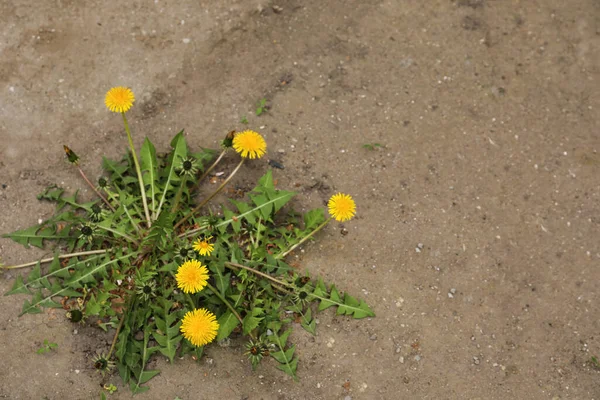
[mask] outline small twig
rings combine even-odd
[[[100,254],[106,253],[112,249],[106,249],[104,250],[98,250],[79,252],[61,255],[58,256],[59,259],[71,258],[73,257],[89,255]],[[0,269],[14,269],[23,268],[35,265],[39,262],[41,264],[51,262],[56,258],[54,257],[50,258],[42,259],[41,260],[12,266],[0,266]]]

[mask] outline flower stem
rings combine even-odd
[[[81,168],[81,167],[77,166],[78,169],[81,175],[86,182],[90,187],[101,199],[111,210],[113,212],[115,212],[115,210],[111,204],[108,201],[94,186],[89,180]]]
[[[175,214],[176,213],[179,206],[179,203],[181,199],[183,193],[183,189],[184,189],[187,183],[187,176],[184,174],[181,180],[179,188],[174,200],[173,205],[171,210],[171,214]]]
[[[122,112],[123,119],[125,128],[127,135],[129,144],[132,154],[138,178],[141,194],[143,204],[148,227],[149,229],[151,226],[151,220],[147,203],[145,189],[144,185],[141,171],[132,139],[131,133],[125,113],[126,112]]]
[[[189,293],[185,293],[185,297],[186,299],[189,303],[191,307],[190,311],[194,311],[192,310],[196,309],[196,305],[191,296]]]
[[[106,253],[112,249],[106,249],[104,250],[98,250],[79,252],[61,255],[58,256],[59,259],[63,259],[68,258],[80,256],[99,254]],[[56,258],[54,257],[50,258],[42,259],[41,260],[12,266],[0,266],[0,269],[14,269],[23,268],[31,266],[36,265],[38,262],[42,264],[47,263],[52,261]]]
[[[326,225],[330,222],[333,217],[329,217],[329,218],[316,228],[309,234],[303,238],[297,243],[284,252],[279,254],[280,255],[275,256],[275,259],[279,259],[283,258],[291,252],[310,238],[319,231]]]
[[[212,171],[221,160],[223,158],[227,151],[227,149],[224,149],[218,157],[209,168],[205,170],[205,171],[202,175],[198,180],[197,182],[199,183],[200,182]]]
[[[243,157],[240,162],[237,166],[222,184],[217,188],[215,192],[204,200],[179,221],[174,227],[174,231],[186,221],[201,208],[205,205],[221,191],[225,186],[233,177],[241,167],[243,164],[245,159]]]
[[[240,264],[228,262],[225,262],[224,265],[227,266],[244,269],[249,271],[256,275],[258,275],[268,279],[275,283],[276,283],[285,287],[292,287],[291,285],[285,282],[279,280],[269,275],[252,268]]]

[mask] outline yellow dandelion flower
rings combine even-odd
[[[238,153],[243,157],[253,159],[262,157],[266,151],[266,143],[263,137],[258,133],[250,130],[246,130],[240,133],[237,133],[233,139],[233,147],[237,153]]]
[[[196,293],[202,290],[206,285],[209,277],[207,268],[198,261],[196,260],[188,260],[178,268],[178,271],[176,275],[177,286],[186,293]]]
[[[129,88],[125,87],[112,87],[107,93],[105,99],[105,104],[110,111],[120,113],[127,112],[131,107],[135,99],[133,92]]]
[[[215,315],[206,309],[202,308],[185,313],[180,329],[184,337],[193,345],[197,347],[203,346],[211,342],[215,339],[219,328],[219,324],[216,319]]]
[[[338,193],[333,195],[328,202],[328,206],[329,212],[333,217],[336,220],[341,222],[349,220],[354,217],[356,209],[355,203],[351,196],[346,194]]]
[[[208,242],[213,237],[211,236],[208,237],[203,239],[204,240],[199,239],[193,243],[193,247],[195,251],[196,251],[202,256],[210,256],[210,255],[214,249],[214,245]]]

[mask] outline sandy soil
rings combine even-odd
[[[250,127],[266,134],[270,157],[286,167],[275,171],[280,187],[299,190],[298,207],[320,207],[336,190],[352,193],[358,204],[358,217],[343,225],[350,233],[341,236],[341,224],[333,224],[297,259],[303,267],[368,300],[378,317],[358,322],[323,312],[315,338],[297,329],[300,383],[295,383],[267,363],[253,373],[237,341],[230,348],[210,347],[199,366],[187,357],[170,367],[161,358],[155,362],[162,371],[141,399],[493,399],[600,399],[600,373],[589,360],[600,355],[600,179],[600,54],[600,2],[591,0],[385,0],[252,0],[144,1],[0,0],[0,233],[25,228],[52,214],[52,206],[39,203],[34,196],[53,182],[72,189],[84,186],[64,159],[62,144],[75,148],[90,176],[100,175],[100,155],[119,156],[126,145],[119,119],[105,109],[102,100],[108,87],[130,85],[139,99],[129,116],[139,146],[145,134],[163,151],[173,134],[184,127],[193,146],[215,146],[228,130],[245,128],[239,121],[246,115]],[[111,337],[97,330],[70,325],[60,311],[18,318],[22,297],[0,297],[0,399],[99,399],[101,379],[90,366],[94,351],[106,348]],[[1,239],[0,256],[5,264],[21,263],[43,254]],[[250,183],[268,168],[266,160],[256,161],[237,182]],[[44,339],[60,344],[56,352],[41,356],[34,353]],[[259,117],[252,114],[257,100],[267,98],[270,111]],[[111,398],[131,398],[116,375],[107,380],[120,388]],[[9,290],[15,271],[0,276],[0,293]],[[381,143],[384,148],[366,149],[368,143]]]

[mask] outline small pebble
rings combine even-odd
[[[419,361],[421,360],[421,356],[420,355],[416,355],[414,358],[414,360],[418,362]]]
[[[418,243],[417,247],[420,249],[423,249],[424,245],[422,243]]]
[[[79,368],[78,370],[77,368],[74,372],[77,374],[81,373],[80,372]]]
[[[352,400],[352,397],[350,396],[346,396],[345,395],[344,400]]]
[[[78,330],[76,329],[74,329],[73,332],[74,335],[77,335],[78,334]]]
[[[456,289],[455,288],[451,288],[450,291],[451,292],[449,293],[456,294]]]
[[[369,339],[373,341],[376,341],[377,340],[377,336],[378,335],[375,334],[371,335]]]
[[[454,298],[454,295],[452,293],[448,293],[448,297],[450,298]]]
[[[404,362],[404,358],[402,355],[399,359],[400,363],[403,364]]]

